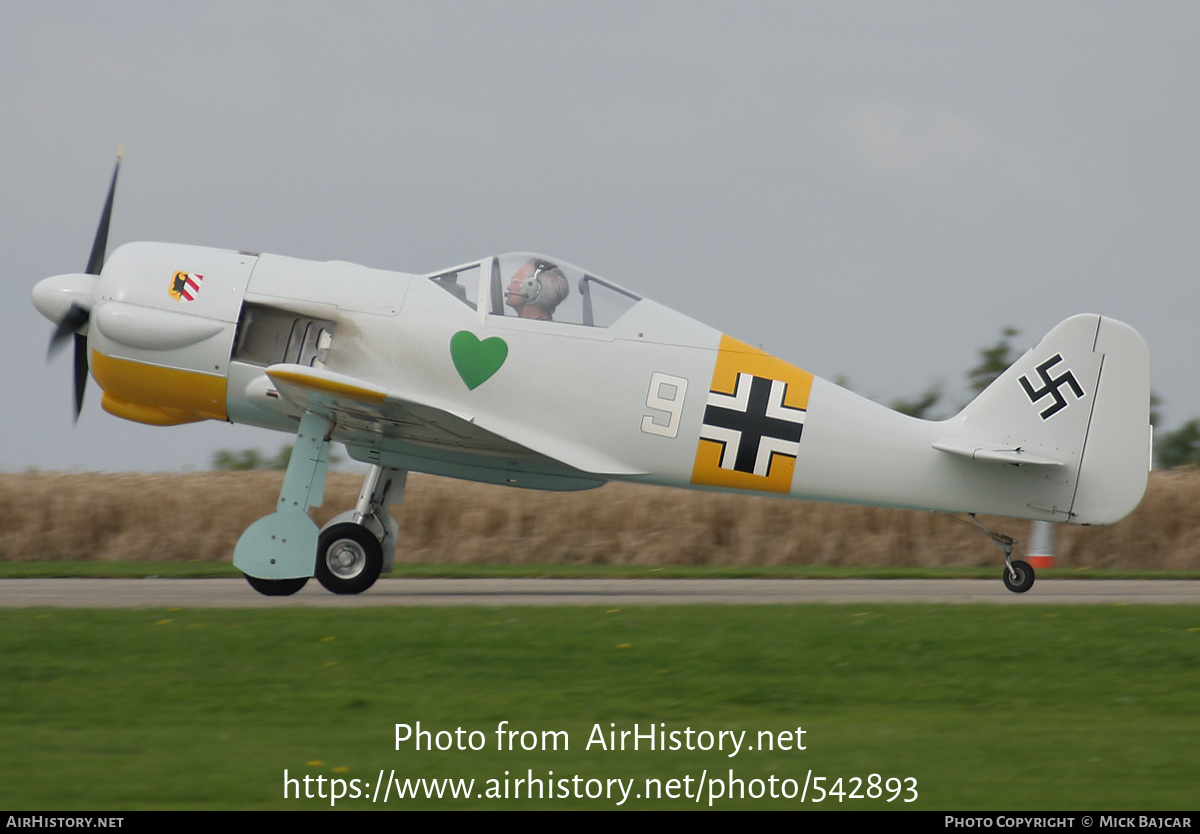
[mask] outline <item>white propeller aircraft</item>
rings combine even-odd
[[[1114,319],[1084,314],[1063,321],[955,417],[938,422],[903,416],[562,260],[529,254],[493,256],[424,276],[385,271],[340,262],[320,263],[265,254],[155,243],[125,244],[104,260],[119,156],[86,272],[43,279],[33,290],[34,305],[57,326],[51,347],[74,335],[76,417],[89,371],[103,390],[102,408],[121,418],[161,426],[213,419],[287,431],[297,436],[275,512],[252,524],[239,539],[233,561],[256,590],[273,596],[295,593],[313,576],[334,593],[360,593],[391,568],[399,530],[386,508],[402,499],[408,470],[534,489],[579,490],[616,480],[953,513],[984,514],[1086,525],[1114,523],[1133,510],[1145,491],[1150,450],[1148,350],[1138,332]],[[334,441],[370,467],[356,505],[318,530],[307,509],[321,504],[328,451]],[[1035,581],[1030,565],[1010,559],[1012,539],[977,525],[1004,550],[1006,587],[1022,593]]]

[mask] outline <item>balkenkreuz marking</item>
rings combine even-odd
[[[795,460],[804,423],[805,410],[784,405],[788,387],[786,382],[739,372],[733,395],[710,391],[699,437],[721,443],[720,468],[767,477],[773,460],[778,454]]]

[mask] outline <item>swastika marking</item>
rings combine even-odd
[[[1060,390],[1065,383],[1070,388],[1076,399],[1081,399],[1085,394],[1072,372],[1068,369],[1057,377],[1050,376],[1050,368],[1062,361],[1061,354],[1056,354],[1035,368],[1042,383],[1040,388],[1035,389],[1026,376],[1020,376],[1019,381],[1032,404],[1048,396],[1053,397],[1053,403],[1039,414],[1044,421],[1068,406],[1068,402]]]

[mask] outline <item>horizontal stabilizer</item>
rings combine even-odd
[[[952,438],[944,438],[936,441],[931,445],[938,450],[958,455],[977,461],[1017,465],[1052,466],[1060,467],[1065,465],[1064,461],[1033,453],[1020,447],[1006,447],[1001,444]]]

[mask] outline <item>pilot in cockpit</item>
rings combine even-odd
[[[569,284],[561,269],[552,263],[532,258],[514,273],[505,294],[505,304],[513,309],[520,318],[539,320],[552,320],[553,310],[569,295]]]

